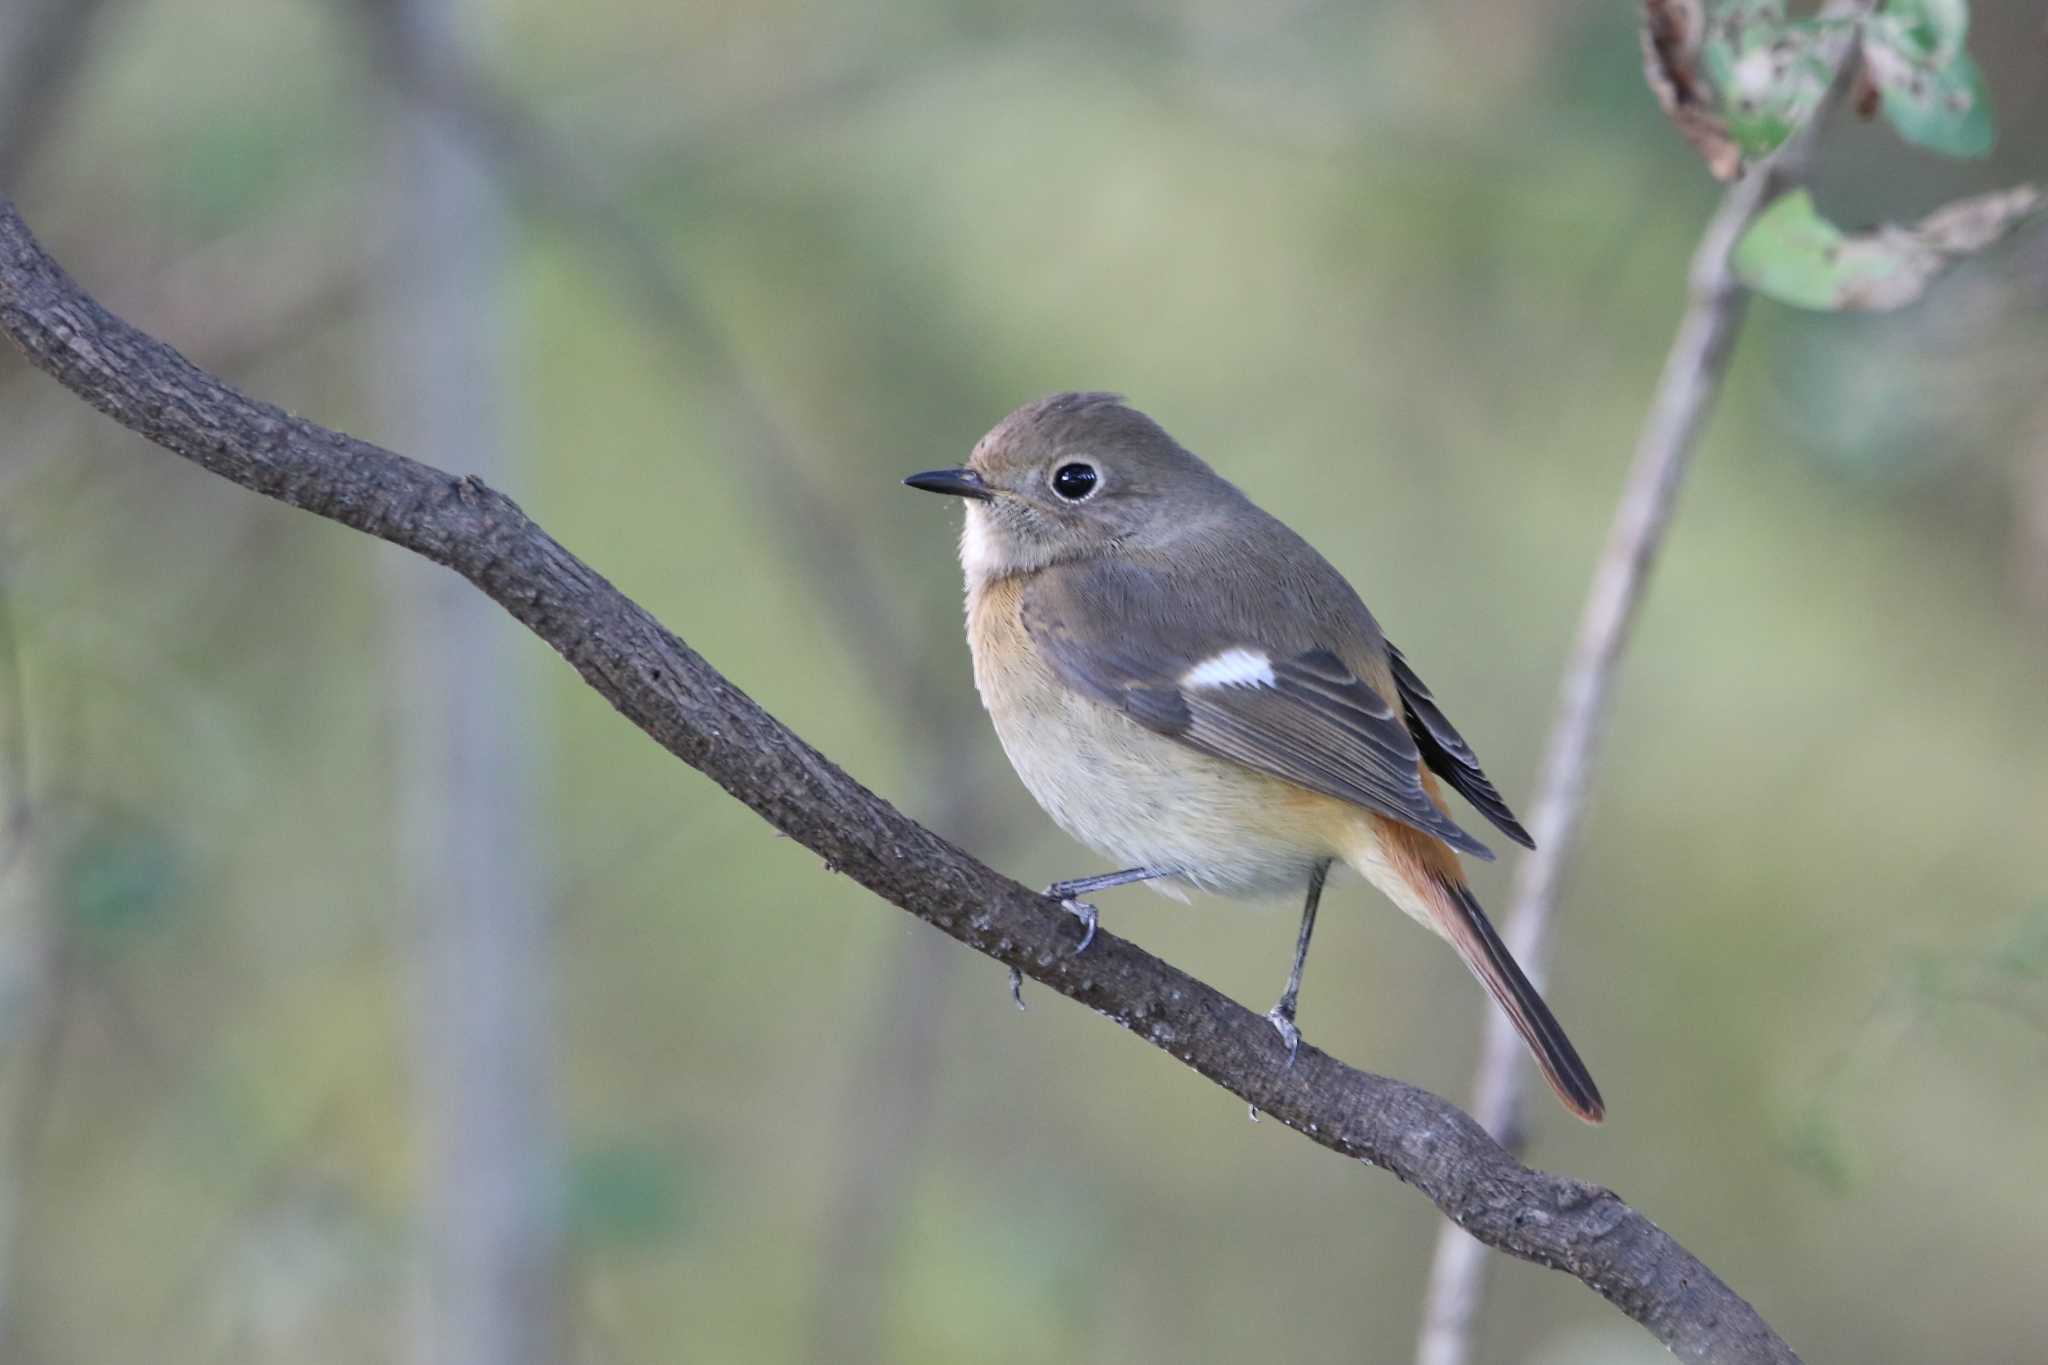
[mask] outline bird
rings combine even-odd
[[[1571,1041],[1487,918],[1461,870],[1460,854],[1491,860],[1492,851],[1455,822],[1441,788],[1445,783],[1506,837],[1530,849],[1535,845],[1429,689],[1340,572],[1304,540],[1116,393],[1064,391],[1017,408],[979,440],[964,466],[910,474],[908,487],[959,498],[966,508],[960,548],[974,681],[1006,756],[1035,801],[1071,836],[1121,867],[1051,885],[1045,894],[1082,922],[1081,952],[1094,940],[1099,913],[1083,896],[1138,881],[1183,898],[1190,888],[1234,898],[1305,895],[1293,961],[1280,1001],[1267,1014],[1293,1066],[1301,1039],[1297,1018],[1303,971],[1325,882],[1335,864],[1353,868],[1397,907],[1448,942],[1510,1020],[1567,1110],[1591,1124],[1604,1119],[1604,1100]]]

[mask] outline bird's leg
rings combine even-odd
[[[1044,895],[1058,901],[1063,909],[1080,920],[1084,928],[1083,937],[1075,953],[1084,952],[1093,941],[1099,917],[1096,907],[1078,897],[1099,890],[1171,875],[1174,869],[1148,866],[1126,869],[1120,871],[1054,883],[1046,888]]]
[[[1300,1043],[1300,1033],[1295,1023],[1297,1004],[1307,954],[1322,892],[1330,866],[1328,859],[1316,863],[1311,872],[1291,971],[1280,1000],[1266,1016],[1279,1033],[1287,1049],[1289,1068],[1294,1064]]]

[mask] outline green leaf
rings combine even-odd
[[[1753,290],[1797,307],[1826,311],[1885,311],[1912,303],[1953,261],[1991,246],[2037,209],[2043,196],[2032,186],[2023,185],[1949,204],[1909,227],[1887,224],[1863,233],[1847,234],[1819,215],[1808,192],[1799,189],[1778,199],[1753,222],[1736,246],[1730,261],[1738,278]]]
[[[1731,262],[1737,276],[1748,288],[1795,306],[1819,310],[1839,308],[1845,282],[1838,257],[1845,235],[1817,214],[1809,192],[1800,190],[1782,196],[1754,221],[1735,247]]]
[[[1886,31],[1891,45],[1904,52],[1912,52],[1921,62],[1934,67],[1945,66],[1961,52],[1967,35],[1969,17],[1967,0],[1889,0],[1871,21],[1871,27]]]
[[[1782,22],[1782,7],[1767,5],[1736,5],[1717,13],[1702,49],[1703,62],[1719,97],[1729,133],[1746,154],[1760,157],[1776,149],[1810,116],[1827,89],[1832,74],[1822,39],[1826,29],[1820,21]]]
[[[1911,62],[1877,40],[1874,30],[1865,40],[1865,57],[1872,80],[1881,93],[1885,115],[1903,139],[1944,155],[1978,159],[1988,154],[1996,140],[1995,120],[1983,75],[1968,53],[1959,54],[1941,69]]]

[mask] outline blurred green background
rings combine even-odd
[[[978,713],[961,635],[956,510],[897,486],[906,471],[955,462],[1011,406],[1060,387],[1117,388],[1303,533],[1356,582],[1517,804],[1526,801],[1563,654],[1716,189],[1643,88],[1631,6],[1595,3],[862,5],[471,2],[448,17],[450,65],[410,67],[370,31],[380,0],[101,2],[73,52],[11,67],[52,89],[6,188],[55,254],[110,307],[279,405],[458,470],[477,467],[404,408],[447,397],[450,347],[488,343],[478,388],[503,440],[490,478],[787,723],[903,808],[1030,884],[1102,869],[1031,806]],[[450,1179],[436,1013],[473,984],[534,1034],[534,1131],[480,1130],[525,1154],[543,1258],[517,1292],[554,1305],[552,1357],[583,1362],[1408,1360],[1438,1215],[1389,1177],[1343,1166],[1100,1020],[1031,988],[1018,1015],[999,970],[852,886],[644,739],[509,620],[484,627],[519,687],[458,650],[452,681],[419,670],[421,584],[393,549],[234,489],[127,436],[9,355],[0,356],[0,536],[9,850],[0,891],[0,1348],[8,1361],[350,1361],[430,1357],[437,1183]],[[1609,1124],[1586,1130],[1538,1095],[1531,1159],[1619,1189],[1748,1296],[1810,1361],[2041,1360],[2048,1147],[2048,242],[2038,228],[1888,318],[1824,318],[1756,304],[1628,661],[1548,992],[1610,1098]],[[1485,1001],[1454,959],[1352,879],[1333,892],[1303,998],[1305,1035],[1348,1061],[1463,1096]],[[1838,222],[1915,217],[1949,196],[2039,174],[2048,135],[2038,11],[1983,4],[1972,31],[2003,129],[1990,163],[1943,162],[1853,123],[1823,138],[1817,197]],[[449,907],[406,868],[439,798],[416,758],[448,718],[510,707],[487,786],[547,927],[471,928],[518,959],[508,979],[425,948]],[[1282,984],[1294,914],[1129,890],[1101,898],[1106,923],[1261,1009]],[[1568,1278],[1500,1261],[1478,1356],[1486,1362],[1651,1362],[1656,1344]],[[395,147],[438,119],[504,195],[463,291],[444,287]],[[1506,868],[1477,870],[1482,900],[1504,902]]]

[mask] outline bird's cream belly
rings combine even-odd
[[[1314,863],[1335,853],[1320,809],[1332,802],[1236,763],[1206,755],[1146,729],[1119,712],[1067,688],[1029,655],[997,676],[979,647],[975,651],[976,682],[1005,752],[1027,789],[1063,830],[1119,865],[1169,868],[1191,885],[1228,895],[1247,896],[1299,890]]]

